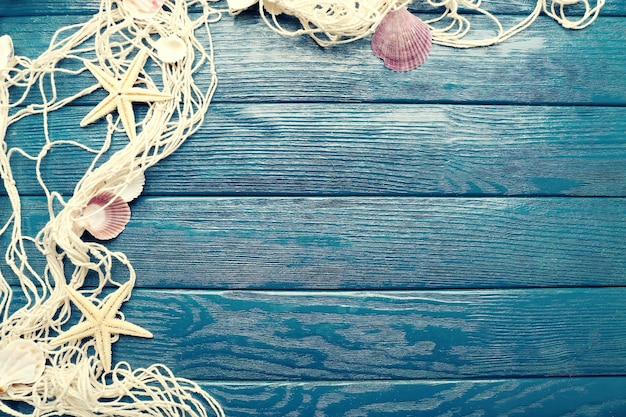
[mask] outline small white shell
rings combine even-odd
[[[16,62],[14,54],[14,49],[12,39],[9,35],[4,35],[0,37],[0,70],[13,68]]]
[[[249,8],[258,2],[258,0],[227,0],[228,9],[230,14],[235,15],[240,13],[245,10]]]
[[[154,16],[162,7],[165,1],[166,0],[122,0],[125,7],[134,18],[146,20]]]
[[[37,381],[43,374],[45,367],[45,357],[43,351],[34,342],[20,339],[9,343],[4,349],[0,351],[0,393],[4,393],[11,385],[20,384],[31,384]]]
[[[432,43],[432,35],[428,26],[420,19],[404,8],[390,12],[385,16],[373,34],[371,44],[374,55],[383,59],[385,67],[395,71],[406,71],[414,69],[424,63],[430,51]]]
[[[131,180],[120,194],[119,197],[122,198],[125,202],[129,202],[133,200],[139,196],[143,190],[145,183],[145,176],[142,171]]]
[[[93,197],[88,203],[77,222],[80,227],[87,230],[91,235],[97,239],[104,240],[112,239],[118,236],[124,229],[130,218],[130,208],[127,202],[111,193],[105,192]]]
[[[283,5],[281,4],[279,0],[263,0],[262,3],[264,9],[269,13],[273,15],[278,15],[282,13],[283,13],[284,9]]]
[[[155,44],[157,55],[162,62],[169,63],[174,63],[183,59],[186,55],[186,44],[181,38],[175,35],[171,35],[166,37],[162,37],[157,40]]]

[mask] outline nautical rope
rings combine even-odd
[[[582,29],[595,21],[606,0],[538,0],[529,15],[509,28],[505,28],[498,17],[488,11],[488,1],[476,0],[413,0],[412,5],[424,5],[431,8],[436,17],[424,19],[431,28],[434,43],[450,47],[467,48],[493,45],[504,41],[531,26],[540,15],[542,11],[564,27],[570,29]],[[389,11],[411,5],[411,0],[374,0],[364,1],[336,0],[323,1],[319,0],[259,0],[259,11],[264,22],[274,31],[285,36],[309,35],[321,46],[330,46],[354,41],[372,34],[378,25]],[[482,30],[484,23],[480,23],[481,30],[479,34],[472,30],[472,22],[478,22],[480,16],[486,17],[492,26],[492,30]],[[295,16],[300,23],[300,27],[295,28],[284,15]],[[572,18],[568,16],[568,10],[576,11]],[[234,10],[235,14],[241,10]]]
[[[133,285],[138,277],[124,253],[111,251],[104,243],[84,240],[76,230],[76,216],[96,194],[108,192],[118,196],[139,175],[172,153],[200,127],[216,87],[216,78],[209,25],[221,17],[207,0],[170,1],[151,19],[142,20],[133,18],[120,0],[102,0],[99,11],[87,22],[62,28],[56,32],[47,50],[34,60],[17,55],[15,67],[0,72],[0,171],[13,212],[0,231],[0,236],[9,237],[4,259],[16,279],[0,275],[0,312],[0,349],[16,339],[34,340],[44,351],[47,358],[44,375],[32,385],[15,385],[0,395],[0,399],[27,403],[29,410],[17,409],[0,400],[0,411],[15,416],[47,416],[56,415],[91,416],[95,413],[120,416],[222,416],[223,412],[218,403],[195,383],[175,376],[163,365],[157,364],[144,369],[133,369],[125,362],[119,362],[107,373],[94,353],[94,341],[89,339],[72,341],[55,350],[50,342],[67,328],[73,310],[64,286],[78,289],[97,306],[109,299],[106,293],[127,283]],[[150,103],[145,118],[138,125],[139,135],[129,142],[115,113],[106,117],[106,129],[90,128],[83,135],[102,135],[98,145],[88,145],[86,141],[57,138],[48,128],[54,112],[101,87],[94,81],[91,87],[63,97],[59,78],[92,76],[85,70],[85,62],[90,62],[117,76],[127,70],[132,60],[140,53],[148,54],[152,70],[141,72],[140,81],[147,87],[166,92],[173,99],[162,103]],[[43,163],[54,148],[72,146],[92,156],[93,161],[68,200],[47,185],[42,170]],[[21,157],[35,162],[34,174],[46,197],[49,222],[34,236],[25,235],[22,223],[26,215],[11,166]],[[38,151],[30,153],[6,141],[6,129],[32,115],[41,115],[44,133]],[[174,34],[184,41],[185,58],[174,64],[163,62],[155,51],[157,39]],[[25,302],[23,306],[16,308],[11,283],[18,283]],[[35,259],[46,260],[43,270],[37,269]],[[191,16],[187,9],[192,7],[200,12]]]

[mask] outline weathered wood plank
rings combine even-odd
[[[114,347],[114,361],[127,360],[135,367],[154,364],[156,351],[159,361],[169,364],[177,375],[198,380],[253,380],[264,381],[287,380],[318,380],[427,379],[598,376],[620,376],[626,372],[626,288],[604,289],[567,289],[409,292],[234,292],[137,290],[124,308],[127,319],[152,331],[155,339],[122,338]]]
[[[3,0],[0,4],[0,16],[60,15],[63,14],[92,14],[98,12],[100,0],[86,0],[78,2],[69,2],[66,0]],[[489,0],[489,2],[483,2],[483,6],[493,13],[506,14],[518,14],[529,13],[533,8],[536,3],[535,0]],[[608,1],[602,9],[602,15],[622,15],[626,14],[626,6],[622,3],[618,1]],[[423,1],[415,1],[411,6],[412,10],[424,12],[429,12],[433,9]],[[214,7],[218,8],[227,9],[226,1],[222,1],[218,4],[214,4]],[[570,7],[571,13],[575,15],[581,11]]]
[[[626,286],[626,199],[409,198],[141,198],[132,205],[132,218],[125,232],[109,244],[112,249],[126,252],[139,274],[138,286],[168,288],[287,288],[364,289],[468,288],[578,286]],[[44,225],[46,216],[42,199],[24,199],[24,232],[34,234]],[[2,221],[9,215],[7,198],[2,198]]]
[[[393,416],[404,417],[417,413],[421,416],[540,415],[544,417],[581,416],[618,416],[626,413],[626,379],[613,378],[564,378],[469,381],[375,381],[335,383],[325,382],[228,383],[201,383],[203,387],[220,401],[229,417],[248,416],[252,415],[272,417],[277,416]]]
[[[285,38],[277,35],[251,16],[242,16],[236,19],[225,19],[212,26],[217,70],[221,80],[214,100],[242,102],[329,102],[380,101],[466,103],[505,103],[622,105],[626,104],[626,46],[621,35],[626,32],[626,18],[604,17],[583,31],[564,30],[548,17],[539,19],[530,29],[502,44],[491,48],[461,50],[436,46],[428,60],[420,69],[406,73],[396,73],[384,69],[382,61],[372,55],[369,42],[364,41],[327,50],[317,47],[312,40],[305,38]],[[14,37],[17,53],[34,56],[41,52],[55,30],[64,24],[76,23],[76,17],[60,16],[54,18],[32,17],[5,18],[0,21],[0,32],[8,32]],[[62,80],[66,88],[72,91],[93,84],[93,80],[86,75]],[[38,27],[36,34],[30,29]]]
[[[215,99],[241,101],[252,99],[252,94],[258,94],[262,101],[334,101],[338,100],[432,102],[566,103],[622,104],[626,102],[626,47],[621,34],[626,32],[626,19],[605,18],[585,30],[574,32],[562,29],[550,19],[542,18],[525,32],[503,44],[488,48],[461,50],[436,46],[421,70],[405,73],[385,72],[380,59],[372,59],[369,41],[334,49],[333,54],[315,47],[306,39],[279,39],[268,48],[267,37],[261,35],[244,42],[240,40],[263,31],[255,21],[224,22],[224,28],[216,26],[215,43],[217,71],[223,76]],[[226,41],[218,30],[226,30],[230,35],[244,31],[230,39],[237,39],[236,45]],[[243,66],[240,61],[242,56],[248,57]],[[593,78],[601,67],[601,77]]]
[[[626,196],[626,109],[609,107],[476,106],[356,104],[348,106],[333,104],[240,104],[217,103],[212,107],[202,128],[175,154],[148,172],[147,195],[413,195]],[[53,189],[70,196],[76,183],[92,161],[93,154],[68,146],[53,148],[43,165],[45,178]],[[70,107],[49,115],[49,133],[52,140],[71,139],[94,146],[103,141],[105,125],[101,123],[82,129],[78,127],[80,119],[89,111],[89,107]],[[9,147],[18,146],[35,155],[45,142],[41,117],[29,117],[11,127],[6,138]],[[14,166],[16,179],[24,195],[44,195],[35,177],[35,163],[16,157]],[[126,145],[127,137],[118,137],[116,148]]]
[[[134,248],[136,267],[141,267],[151,285],[166,286],[173,281],[173,286],[248,288],[384,288],[597,285],[623,285],[626,277],[626,204],[623,200],[519,199],[349,199],[285,199],[143,200],[137,203],[127,237],[113,244],[114,249]],[[165,262],[165,266],[150,261],[155,258]],[[190,248],[187,254],[180,252],[186,246]]]

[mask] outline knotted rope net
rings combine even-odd
[[[488,46],[502,42],[531,26],[543,12],[567,29],[581,29],[594,22],[606,0],[528,0],[530,12],[518,22],[507,27],[496,15],[489,11],[489,0],[367,0],[363,1],[345,0],[258,0],[259,11],[264,21],[270,28],[284,36],[310,35],[320,46],[330,46],[354,41],[372,34],[389,11],[405,7],[424,9],[425,21],[431,28],[434,43],[446,46],[461,48]],[[294,28],[284,16],[294,16],[298,21],[300,26]],[[243,10],[231,8],[231,13],[236,14]],[[473,30],[474,26],[480,27],[481,31]],[[486,18],[487,22],[481,21],[480,17]]]
[[[75,339],[57,348],[53,341],[78,320],[70,321],[73,309],[66,288],[75,288],[96,306],[102,306],[110,297],[107,293],[126,285],[134,286],[137,276],[125,254],[111,250],[101,242],[84,239],[76,219],[95,195],[106,193],[117,197],[146,170],[172,153],[200,127],[216,87],[216,79],[209,25],[221,17],[206,0],[166,1],[162,9],[150,19],[137,19],[130,14],[123,1],[102,0],[99,11],[86,22],[62,28],[56,32],[47,49],[35,59],[17,55],[0,74],[0,170],[12,212],[0,232],[6,246],[5,261],[11,272],[0,275],[0,350],[16,339],[34,341],[46,356],[45,371],[33,384],[16,384],[0,394],[0,412],[15,416],[92,415],[121,416],[223,416],[220,405],[196,383],[176,376],[164,365],[156,364],[145,369],[133,369],[123,360],[108,371],[100,359],[93,338]],[[138,136],[130,141],[116,113],[106,116],[106,123],[78,132],[85,140],[69,140],[49,129],[57,111],[102,87],[85,69],[88,63],[119,79],[139,56],[148,61],[140,71],[138,84],[171,96],[170,100],[148,104],[147,113],[137,125]],[[92,157],[92,163],[78,182],[70,199],[46,184],[42,168],[53,149],[73,147]],[[48,221],[36,234],[25,234],[23,224],[29,213],[24,207],[13,169],[25,160],[34,162],[33,173],[45,196]],[[30,116],[38,116],[42,122],[42,137],[32,138],[37,144],[21,148],[7,141],[7,128]],[[157,41],[170,35],[182,41],[184,57],[174,63],[164,62],[156,51]],[[70,94],[66,92],[73,84],[71,79],[90,76],[94,86]],[[95,135],[101,138],[96,141],[86,139]],[[110,344],[120,336],[113,335]],[[119,312],[115,318],[124,319]]]

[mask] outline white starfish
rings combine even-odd
[[[111,334],[118,334],[149,338],[153,337],[152,333],[138,326],[115,317],[121,305],[129,294],[132,287],[129,281],[116,290],[101,307],[97,307],[87,298],[71,287],[65,286],[69,297],[84,315],[86,320],[77,324],[51,341],[52,346],[58,346],[72,340],[80,340],[87,337],[92,337],[95,341],[95,348],[106,372],[110,371],[112,359],[111,344]]]
[[[98,67],[89,62],[85,62],[86,67],[100,83],[103,88],[109,92],[109,95],[87,114],[80,122],[80,126],[83,127],[97,120],[116,109],[121,119],[123,127],[131,140],[136,139],[136,125],[132,102],[159,102],[171,100],[172,96],[157,91],[136,87],[134,87],[140,72],[145,64],[147,57],[146,51],[141,51],[137,55],[123,76],[121,80],[119,80]]]

